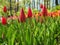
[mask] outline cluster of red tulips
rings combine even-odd
[[[23,7],[20,12],[20,15],[18,16],[15,15],[7,17],[7,18],[3,16],[2,15],[1,21],[3,25],[7,24],[7,20],[14,19],[12,20],[17,19],[21,22],[25,22],[27,17],[25,15]],[[28,18],[31,18],[32,16],[32,11],[30,7],[28,9]],[[7,8],[8,7],[4,6],[3,11],[5,14],[7,12]]]
[[[1,19],[1,21],[3,25],[7,24],[7,20],[12,19],[17,19],[21,22],[25,22],[26,20],[26,18],[30,18],[34,17],[38,18],[38,16],[45,16],[43,17],[48,16],[49,16],[53,17],[58,16],[60,15],[60,10],[53,12],[48,12],[47,8],[45,7],[47,6],[45,6],[41,4],[40,3],[40,8],[43,10],[40,12],[34,14],[36,15],[33,14],[31,8],[29,6],[28,11],[28,13],[29,14],[25,15],[23,7],[22,10],[21,8],[20,14],[21,15],[17,16],[14,15],[7,18],[3,16]],[[7,8],[8,7],[4,6],[3,11],[5,14],[7,12]]]
[[[37,13],[41,16],[43,15],[44,16],[48,16],[55,17],[60,15],[60,10],[55,11],[51,12],[48,12],[47,8],[41,4],[40,7],[41,9],[42,7],[42,12]]]

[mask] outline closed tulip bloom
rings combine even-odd
[[[43,8],[43,4],[40,4],[40,8]]]
[[[22,8],[20,12],[20,20],[21,22],[25,22],[26,19],[23,8]]]
[[[5,25],[7,24],[7,19],[4,17],[2,17],[1,20],[2,24]]]
[[[44,16],[47,16],[48,12],[47,14],[47,8],[45,6],[42,8],[42,12]]]
[[[32,11],[30,7],[28,9],[28,18],[31,18],[32,16]]]
[[[47,16],[48,14],[46,6],[45,6],[41,4],[40,8],[41,6],[43,16]]]
[[[8,7],[4,6],[3,10],[6,14],[7,10],[7,8]]]

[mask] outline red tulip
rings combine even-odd
[[[3,25],[7,24],[7,19],[4,17],[3,16],[1,20]]]
[[[43,4],[40,4],[40,8],[43,8]]]
[[[26,19],[23,8],[22,7],[20,14],[20,20],[21,22],[25,22]]]
[[[4,6],[3,10],[6,14],[7,10],[7,8],[8,7]]]
[[[48,14],[47,9],[44,5],[42,9],[42,14],[45,16],[49,15]]]
[[[28,18],[31,18],[32,16],[32,11],[30,7],[28,9]]]

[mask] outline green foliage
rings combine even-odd
[[[17,20],[12,21],[11,24],[3,25],[0,23],[0,44],[7,44],[7,45],[57,45],[58,43],[57,39],[59,39],[58,36],[60,36],[60,17],[55,17],[55,18],[52,18],[52,17],[46,17],[46,19],[43,20],[44,22],[43,23],[40,23],[40,22],[36,22],[35,18],[29,19],[26,20],[26,22],[23,23],[20,22],[20,23]],[[4,33],[3,38],[2,38],[2,35]],[[45,20],[45,21],[44,20]]]
[[[60,10],[60,5],[54,7],[53,6],[52,11]]]

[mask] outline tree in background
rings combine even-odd
[[[44,0],[44,4],[49,10],[50,8],[50,0]]]
[[[58,0],[55,0],[55,4],[58,5]]]
[[[22,0],[23,7],[25,8],[26,6],[27,3],[30,8],[31,2],[30,0]]]

